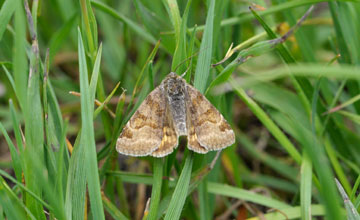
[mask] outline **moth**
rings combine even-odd
[[[231,145],[235,142],[235,136],[233,131],[229,124],[214,106],[196,89],[187,83],[184,79],[172,71],[166,77],[146,98],[125,126],[117,141],[116,148],[119,153],[132,156],[144,156],[163,157],[173,152],[178,145],[178,140],[179,136],[187,136],[188,148],[195,152],[203,154],[207,153],[208,151],[219,150]]]

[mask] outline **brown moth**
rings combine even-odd
[[[173,152],[178,144],[178,136],[187,136],[188,144],[188,148],[195,152],[203,154],[213,150],[219,150],[231,145],[235,142],[235,135],[229,124],[214,106],[196,89],[190,85],[182,78],[171,71],[158,87],[153,90],[146,98],[125,126],[117,141],[116,148],[119,153],[134,156],[146,156],[163,157]]]

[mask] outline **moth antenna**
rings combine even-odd
[[[201,52],[209,48],[207,47],[194,53],[189,57],[180,62],[175,68],[174,71],[175,72],[177,71],[175,70],[185,62],[192,59],[192,58],[196,56]]]
[[[186,69],[186,71],[180,75],[181,79],[182,77],[183,79],[186,74],[190,69],[191,65]]]

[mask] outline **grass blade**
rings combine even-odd
[[[161,196],[162,179],[163,175],[163,163],[164,163],[162,158],[154,158],[154,173],[153,180],[151,197],[150,204],[149,213],[146,219],[149,220],[155,220],[157,216],[157,213],[160,200]]]
[[[271,198],[256,194],[256,193],[242,189],[224,184],[216,183],[212,182],[208,182],[208,189],[209,193],[231,197],[240,199],[269,207],[277,209],[287,208],[291,207],[285,203],[282,202]]]
[[[164,219],[167,220],[171,220],[180,219],[180,217],[185,201],[187,197],[187,193],[191,176],[191,172],[193,161],[193,154],[194,153],[190,152],[185,161],[185,163],[180,176],[177,184],[174,191],[165,216]]]
[[[214,14],[215,8],[215,2],[214,0],[210,0],[206,22],[203,37],[201,43],[200,50],[195,72],[194,85],[200,92],[204,93],[206,88],[210,72],[211,58],[212,57],[213,37]]]
[[[92,124],[93,116],[93,110],[94,96],[91,92],[89,87],[87,70],[84,47],[83,46],[80,30],[78,30],[79,42],[79,57],[80,79],[81,105],[81,109],[82,129],[79,147],[81,146],[81,150],[85,151],[84,155],[85,157],[85,161],[84,165],[85,167],[89,193],[91,208],[93,215],[95,219],[105,219],[104,215],[102,202],[101,197],[100,186],[97,163],[94,133],[93,122]],[[97,74],[95,71],[95,75]]]
[[[1,41],[7,25],[9,22],[17,6],[17,1],[11,0],[6,0],[2,5],[1,9],[0,10],[0,41]]]
[[[339,191],[343,199],[347,214],[347,219],[350,220],[358,220],[360,219],[360,215],[359,214],[350,200],[344,189],[340,183],[336,178],[335,180],[336,184]]]

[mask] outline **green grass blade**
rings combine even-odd
[[[32,197],[40,203],[45,207],[49,209],[51,209],[51,206],[48,204],[37,195],[29,189],[26,187],[20,182],[19,182],[10,175],[4,171],[0,169],[0,175],[5,177],[10,180],[18,186],[25,191]]]
[[[248,106],[259,119],[263,123],[279,142],[292,157],[296,162],[300,164],[301,160],[301,156],[294,146],[290,141],[285,135],[269,117],[260,107],[257,103],[252,100],[245,92],[244,90],[235,86],[231,80],[231,83],[235,92]]]
[[[20,154],[22,154],[24,150],[22,139],[20,131],[20,124],[12,100],[9,100],[9,103],[11,115],[12,120],[13,130],[15,135],[16,141],[19,151]]]
[[[300,219],[301,217],[301,207],[297,206],[297,207],[286,208],[280,209],[264,215],[264,218],[274,220],[281,220],[296,219]],[[311,213],[313,217],[317,216],[321,218],[322,217],[325,215],[325,210],[323,206],[322,205],[314,204],[311,206],[312,213]],[[261,220],[261,218],[259,217],[255,217],[251,218],[246,219],[248,220]]]
[[[90,4],[90,0],[80,0],[81,11],[82,19],[82,29],[85,34],[85,42],[87,46],[88,50],[86,50],[90,53],[90,57],[92,58],[96,55],[97,45],[97,34],[98,34],[97,30],[97,26],[94,14]]]
[[[65,207],[66,219],[84,219],[85,210],[84,207],[85,203],[86,183],[86,172],[85,168],[83,164],[83,159],[85,156],[85,152],[81,149],[81,145],[78,143],[81,136],[81,132],[80,130],[74,145],[74,148],[70,161],[68,171],[66,192]]]
[[[25,140],[26,140],[24,173],[26,186],[39,196],[42,194],[42,186],[36,181],[39,177],[39,175],[44,175],[40,172],[47,169],[45,164],[44,151],[45,142],[44,139],[38,137],[44,137],[44,122],[42,104],[40,90],[41,87],[40,82],[40,57],[36,31],[32,22],[31,14],[28,7],[27,2],[25,2],[27,15],[32,43],[30,52],[29,53],[30,62],[29,75],[29,79],[27,87],[26,102],[25,108],[23,109],[25,124]],[[26,206],[32,211],[36,218],[42,219],[46,219],[42,205],[32,197],[26,197]],[[34,162],[36,159],[36,165]]]
[[[10,188],[2,177],[0,177],[0,206],[2,206],[6,215],[7,219],[26,219],[27,215],[22,207],[21,201],[17,197],[11,190]],[[35,219],[31,214],[32,219]]]
[[[205,28],[200,48],[199,56],[196,67],[194,81],[194,85],[200,92],[204,93],[206,88],[210,72],[210,67],[213,48],[213,30],[214,20],[215,2],[214,0],[210,0],[210,4],[209,4],[205,27]]]
[[[141,27],[137,24],[122,14],[118,12],[117,12],[108,6],[100,2],[96,1],[91,1],[91,4],[95,6],[95,8],[97,8],[101,10],[107,14],[122,22],[123,22],[129,26],[134,32],[140,36],[145,40],[154,45],[155,45],[157,41],[156,40],[154,37]]]
[[[89,86],[90,100],[95,100],[95,98],[96,88],[99,76],[100,70],[100,64],[102,52],[102,44],[100,44],[100,46],[98,50],[94,64],[93,71],[91,75],[90,85]]]
[[[81,35],[80,30],[78,30],[79,42],[79,58],[80,80],[81,104],[81,109],[82,129],[80,142],[81,150],[85,151],[85,161],[84,165],[85,167],[88,186],[91,208],[92,213],[95,219],[105,219],[104,215],[102,202],[101,197],[100,186],[97,163],[94,133],[93,122],[93,109],[94,97],[89,89],[87,69],[84,49]]]
[[[52,36],[49,43],[50,59],[50,63],[52,62],[55,55],[70,36],[70,34],[75,25],[78,18],[78,14],[74,14],[56,33]]]
[[[301,216],[302,220],[311,220],[312,212],[311,208],[312,182],[312,164],[310,159],[306,153],[305,152],[302,159],[301,170],[301,177],[300,190]]]
[[[154,174],[153,178],[154,178],[152,186],[152,190],[150,204],[149,213],[146,219],[149,220],[155,220],[157,216],[158,209],[161,196],[162,179],[163,175],[163,164],[164,162],[162,158],[154,158]]]
[[[350,198],[353,202],[355,198],[355,195],[360,184],[360,174],[359,174],[356,180],[351,193]]]
[[[16,149],[15,146],[10,138],[1,122],[0,123],[0,131],[3,135],[4,136],[9,148],[11,156],[12,166],[14,170],[15,174],[16,177],[18,181],[22,181],[22,167],[21,162],[22,162]]]
[[[360,218],[360,216],[356,209],[350,200],[344,189],[340,183],[337,179],[335,179],[337,187],[343,199],[347,214],[347,219],[350,220],[359,220]]]
[[[268,207],[278,209],[286,208],[290,208],[291,207],[287,204],[283,202],[261,195],[257,194],[253,192],[242,189],[235,187],[229,185],[211,182],[208,182],[208,192],[213,194],[226,196],[234,198],[240,199],[258,204]]]
[[[13,78],[8,70],[4,64],[1,65],[11,85],[13,90],[16,91],[15,83]]]
[[[4,33],[13,13],[14,13],[17,6],[17,1],[11,0],[6,0],[5,3],[4,1],[0,10],[0,40],[1,42]]]
[[[13,57],[13,67],[14,79],[16,90],[16,94],[22,110],[24,110],[26,103],[26,94],[28,73],[28,64],[26,58],[26,53],[25,49],[26,43],[26,34],[25,32],[26,28],[24,10],[23,6],[22,1],[16,0],[15,23],[15,45]]]
[[[114,204],[107,198],[103,195],[103,199],[102,200],[104,204],[104,206],[107,211],[113,218],[113,219],[118,220],[124,220],[128,219],[124,214],[119,211],[115,204]]]
[[[181,213],[186,200],[191,176],[191,173],[193,161],[193,154],[191,151],[185,160],[185,163],[180,176],[178,182],[172,195],[170,203],[165,216],[164,219],[167,220],[171,220],[180,219]]]

